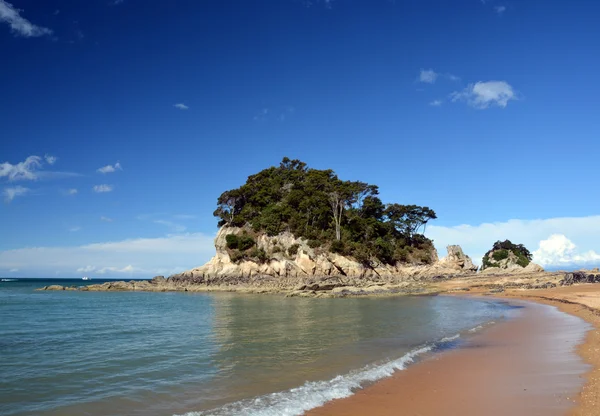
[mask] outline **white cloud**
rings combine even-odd
[[[47,155],[44,158],[34,155],[27,157],[24,161],[13,165],[9,162],[0,163],[0,178],[5,178],[11,182],[16,181],[61,179],[80,175],[76,173],[66,172],[46,171],[42,170],[44,163],[51,165],[55,163],[58,159],[58,157]]]
[[[420,82],[432,84],[436,82],[436,81],[439,76],[438,72],[437,74],[433,69],[424,70],[426,69],[421,69],[419,77]]]
[[[485,109],[491,106],[506,107],[509,101],[517,99],[516,93],[511,85],[504,81],[494,81],[480,82],[467,86],[463,91],[452,93],[450,97],[453,102],[462,101],[475,108],[480,109]]]
[[[48,270],[69,270],[64,274],[96,273],[110,277],[117,277],[123,273],[130,273],[145,277],[151,277],[156,274],[166,275],[186,270],[204,264],[215,253],[213,237],[198,232],[164,237],[132,239],[114,242],[99,243],[70,247],[32,247],[0,251],[0,269],[17,268],[33,277],[45,275]]]
[[[99,185],[95,185],[93,188],[94,192],[99,193],[105,193],[113,191],[114,187],[113,185],[103,184]]]
[[[87,273],[95,270],[95,267],[90,265],[86,265],[88,266],[78,268],[76,271],[76,272],[81,273]]]
[[[550,236],[559,234],[577,243],[579,249],[570,253],[570,258],[573,262],[573,266],[582,266],[589,261],[594,260],[593,256],[586,254],[591,250],[598,250],[599,245],[598,238],[600,234],[600,215],[598,216],[550,218],[551,219],[522,220],[514,219],[504,222],[473,225],[441,226],[433,225],[427,227],[427,237],[432,238],[441,257],[446,253],[445,246],[452,244],[459,244],[475,263],[480,264],[482,257],[492,246],[495,241],[508,239],[515,243],[521,243],[530,249],[534,255],[534,261],[550,268],[564,266],[565,262],[559,259],[567,257],[556,256],[552,257],[546,253],[553,251],[545,242],[542,246],[543,241],[550,240],[556,243],[557,239]],[[569,248],[568,244],[565,249]]]
[[[121,165],[119,161],[113,165],[107,165],[98,169],[97,168],[97,172],[104,174],[111,173],[113,173],[117,171],[121,171],[123,170]]]
[[[494,10],[499,16],[502,16],[505,11],[507,10],[506,6],[496,6],[495,5]]]
[[[188,106],[182,103],[176,103],[178,104],[174,104],[174,107],[181,110],[188,110],[189,108]]]
[[[78,192],[78,190],[74,188],[70,188],[72,189],[68,189],[66,192],[67,195],[76,195]]]
[[[103,216],[101,216],[100,219],[101,221],[108,222],[113,222],[113,219]]]
[[[10,203],[15,197],[22,196],[32,191],[28,188],[26,188],[21,186],[18,186],[14,187],[5,188],[3,193],[5,200],[5,202]]]
[[[14,273],[14,272],[18,272],[20,270],[17,268],[13,268],[9,270],[9,272]]]
[[[547,239],[540,242],[538,249],[533,252],[534,260],[543,265],[552,265],[556,266],[563,265],[577,265],[600,264],[600,255],[593,250],[582,253],[577,252],[577,246],[563,234],[553,234]]]
[[[38,179],[37,170],[42,166],[41,157],[32,155],[26,158],[25,161],[17,163],[16,165],[6,162],[0,164],[0,178],[5,177],[10,181],[29,180],[34,180]]]
[[[4,0],[0,0],[0,22],[4,22],[10,26],[13,33],[18,36],[29,37],[37,37],[46,35],[50,35],[53,33],[50,29],[34,25],[26,19],[19,15],[22,10],[17,9],[10,3]]]
[[[72,232],[76,232],[81,230],[81,227],[79,226],[76,226],[69,228],[69,231]]]
[[[54,165],[56,162],[58,158],[54,156],[46,154],[44,157],[46,161],[49,165]]]
[[[431,106],[435,106],[438,107],[442,105],[443,104],[442,100],[437,99],[431,102],[430,103]]]

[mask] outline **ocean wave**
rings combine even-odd
[[[2,282],[13,282],[19,280],[17,279],[11,279],[3,278],[1,279],[0,280]]]
[[[349,397],[366,384],[371,383],[390,376],[396,371],[403,370],[420,356],[426,353],[446,348],[460,337],[460,333],[455,335],[443,338],[436,342],[418,347],[405,354],[400,358],[378,365],[364,367],[359,370],[351,372],[345,375],[340,375],[330,380],[322,381],[307,382],[302,386],[285,391],[273,393],[254,398],[231,403],[212,410],[196,412],[191,412],[179,416],[292,416],[301,415],[311,409],[319,407],[332,400]]]

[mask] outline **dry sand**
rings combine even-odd
[[[349,398],[333,401],[306,414],[315,416],[358,415],[407,415],[414,416],[441,415],[586,415],[600,415],[600,285],[579,285],[570,287],[539,290],[512,290],[498,295],[505,298],[523,299],[556,306],[559,310],[581,318],[593,325],[581,343],[583,327],[589,326],[555,311],[553,316],[546,307],[529,303],[520,318],[496,325],[470,339],[464,348],[437,355],[391,377],[359,391]],[[573,355],[574,343],[580,343],[576,350],[579,356]],[[589,365],[583,367],[583,360]]]

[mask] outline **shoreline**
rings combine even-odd
[[[598,407],[600,402],[600,286],[593,284],[582,284],[578,285],[554,289],[524,292],[514,291],[505,294],[504,298],[516,298],[549,305],[557,307],[562,312],[579,317],[592,326],[587,332],[583,341],[576,346],[576,353],[591,367],[583,375],[585,382],[575,398],[575,405],[567,414],[571,416],[587,416],[599,413]]]
[[[554,306],[561,314],[582,319],[587,326],[577,344],[561,350],[561,355],[553,358],[563,357],[568,348],[580,363],[564,363],[563,368],[558,368],[549,360],[535,368],[529,363],[536,358],[533,354],[526,358],[533,346],[531,342],[542,333],[541,327],[556,341],[568,327],[559,328],[548,316],[535,319],[520,317],[489,328],[468,340],[464,348],[442,353],[356,392],[352,397],[331,401],[304,414],[310,416],[337,415],[352,416],[368,413],[376,415],[396,414],[400,408],[403,414],[420,416],[443,414],[477,415],[482,414],[495,415],[512,414],[569,415],[580,416],[597,414],[600,394],[600,331],[600,313],[597,308],[574,301],[581,297],[581,291],[586,291],[595,302],[600,298],[600,291],[592,286],[583,288],[579,286],[533,291],[513,290],[500,294],[491,294],[482,290],[458,296],[465,297],[490,297],[511,302]],[[515,382],[529,383],[529,391],[507,390],[505,386]],[[570,392],[561,396],[556,391],[561,381],[571,386]],[[547,372],[545,379],[538,377],[538,392],[531,388],[536,374]],[[571,376],[567,383],[564,374],[577,372],[575,379]],[[560,343],[541,343],[560,347]],[[548,388],[553,387],[553,393],[548,395]],[[531,320],[526,326],[523,318]],[[585,363],[588,367],[577,367]]]

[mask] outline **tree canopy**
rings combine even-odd
[[[320,170],[309,168],[304,162],[284,157],[278,167],[270,167],[248,177],[246,183],[239,188],[223,192],[219,197],[214,215],[219,218],[219,226],[227,225],[241,227],[251,227],[254,231],[273,236],[285,231],[308,239],[312,247],[327,246],[330,250],[353,256],[364,263],[368,263],[375,259],[388,264],[407,261],[427,263],[431,261],[432,242],[419,233],[430,220],[438,218],[431,208],[414,205],[384,204],[379,197],[378,186],[358,181],[346,181],[339,179],[332,169]]]

